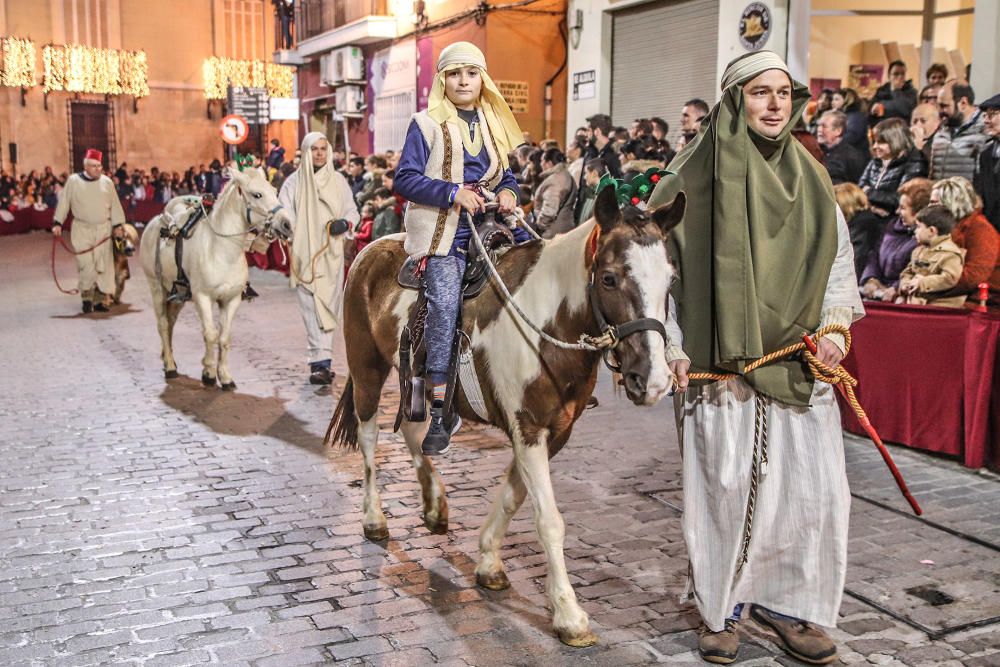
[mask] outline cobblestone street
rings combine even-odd
[[[566,560],[575,589],[600,641],[591,649],[562,646],[551,631],[545,588],[545,560],[534,531],[529,501],[513,521],[502,553],[513,588],[500,593],[479,589],[474,576],[480,527],[511,453],[497,430],[465,428],[439,465],[450,503],[450,532],[430,535],[420,519],[419,486],[404,444],[391,431],[393,396],[384,402],[378,476],[392,537],[384,544],[366,542],[361,531],[361,456],[324,448],[321,442],[346,372],[341,351],[333,361],[338,377],[332,390],[308,385],[304,331],[293,294],[281,274],[251,271],[260,299],[242,306],[236,317],[230,365],[238,390],[226,393],[199,383],[203,342],[193,307],[182,311],[174,339],[180,379],[164,381],[154,316],[137,256],[122,304],[106,314],[82,315],[78,299],[58,293],[49,272],[50,235],[39,232],[0,239],[0,345],[6,393],[0,409],[0,665],[292,665],[329,663],[418,666],[698,664],[695,608],[680,601],[688,566],[681,530],[680,460],[670,403],[640,409],[615,394],[605,372],[599,386],[600,407],[584,414],[570,442],[551,464],[557,500],[566,523]],[[1000,666],[1000,479],[897,447],[891,452],[925,511],[924,522],[911,515],[871,443],[850,437],[846,449],[853,498],[849,579],[836,638],[844,664]],[[748,619],[742,623],[741,665],[791,664],[767,632]],[[76,284],[73,260],[60,249],[56,270],[64,286]]]

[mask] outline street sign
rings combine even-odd
[[[243,143],[247,138],[249,134],[249,125],[246,118],[235,114],[231,114],[222,119],[220,127],[220,133],[223,141],[231,145],[237,145]]]
[[[227,92],[227,109],[230,113],[244,117],[249,124],[267,124],[270,120],[270,105],[268,93],[265,88],[230,86]]]

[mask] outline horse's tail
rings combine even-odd
[[[357,450],[359,446],[358,435],[358,418],[354,398],[353,378],[348,374],[347,381],[329,425],[324,438],[324,443],[331,446],[338,445],[351,449]]]

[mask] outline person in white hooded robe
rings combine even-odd
[[[332,166],[330,145],[322,133],[311,132],[305,136],[301,145],[302,159],[297,170],[288,177],[281,187],[278,199],[290,213],[293,229],[290,283],[295,290],[306,331],[311,384],[330,385],[334,375],[331,367],[333,336],[341,321],[344,284],[345,242],[353,236],[353,229],[360,219],[347,179]]]

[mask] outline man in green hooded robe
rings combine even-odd
[[[672,253],[680,279],[671,291],[668,360],[682,390],[688,385],[688,371],[738,375],[729,381],[696,383],[678,396],[675,404],[683,456],[684,490],[684,533],[689,553],[693,594],[706,626],[698,643],[702,658],[719,664],[734,662],[739,644],[738,622],[744,603],[753,603],[750,616],[776,633],[790,654],[817,665],[835,660],[836,646],[818,626],[835,626],[844,584],[850,496],[846,477],[839,411],[831,385],[816,382],[800,358],[781,360],[746,374],[746,365],[828,324],[848,325],[865,314],[858,294],[849,235],[826,172],[790,134],[810,95],[805,87],[792,80],[785,63],[776,54],[762,50],[732,61],[722,79],[722,98],[702,124],[698,137],[670,164],[679,175],[661,181],[649,202],[653,209],[684,189],[689,203],[683,222],[672,232]],[[833,333],[819,340],[819,360],[837,366],[844,354],[844,337]]]

